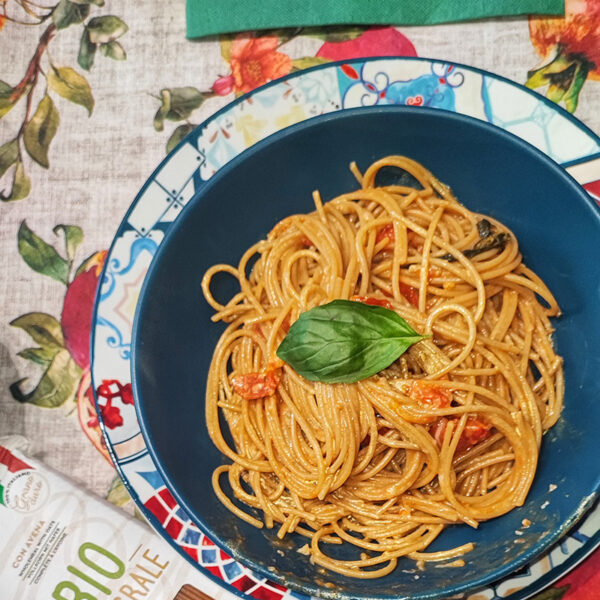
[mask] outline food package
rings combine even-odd
[[[67,478],[15,449],[11,446],[0,445],[0,599],[5,600],[40,600],[46,598],[56,600],[140,600],[224,600],[231,595],[189,563],[149,528],[130,515],[88,492]]]

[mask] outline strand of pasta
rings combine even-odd
[[[450,190],[421,165],[405,157],[392,156],[376,161],[362,175],[355,164],[351,168],[361,187],[324,203],[316,192],[314,213],[290,216],[277,224],[266,238],[245,251],[237,266],[213,265],[203,277],[202,291],[215,312],[213,319],[228,324],[214,351],[206,387],[206,420],[209,434],[215,445],[232,463],[215,469],[212,482],[216,495],[236,516],[257,527],[273,528],[279,538],[295,533],[311,538],[307,551],[315,564],[352,577],[375,578],[393,571],[402,556],[421,562],[456,559],[472,549],[471,543],[441,552],[424,552],[445,526],[462,521],[472,526],[522,505],[534,476],[542,433],[558,420],[565,391],[561,360],[552,349],[550,316],[560,315],[558,304],[541,279],[523,264],[515,236],[501,223],[472,212],[457,202]],[[419,342],[386,371],[355,384],[325,384],[306,380],[276,359],[276,350],[292,324],[303,311],[337,298],[352,299],[355,295],[386,301],[418,331],[431,333],[434,341]],[[281,376],[276,390],[266,398],[244,399],[232,387],[231,376],[268,371],[277,368]],[[210,283],[219,272],[238,279],[240,291],[224,304],[213,296]],[[420,190],[403,185],[377,186],[378,172],[385,167],[400,169],[417,180]],[[505,234],[502,247],[470,251],[483,239],[479,226],[484,218],[495,234]],[[425,403],[411,396],[413,382],[432,386],[440,398],[450,398],[447,404]],[[357,548],[357,559],[342,560],[329,556],[323,546],[342,543]],[[464,445],[473,426],[486,427],[486,438]],[[220,413],[224,415],[234,443],[229,445],[221,428]]]

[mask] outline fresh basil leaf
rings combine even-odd
[[[392,310],[348,300],[336,300],[304,312],[292,326],[277,350],[277,356],[292,366],[294,370],[307,379],[327,383],[352,383],[369,377],[388,367],[413,344],[427,337],[418,334],[405,320]]]
[[[510,234],[503,232],[494,234],[490,234],[477,242],[472,249],[463,250],[463,255],[469,259],[474,257],[489,250],[496,249],[502,251],[510,240]],[[449,262],[456,262],[457,260],[452,254],[448,253],[438,258],[440,258]]]

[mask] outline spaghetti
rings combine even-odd
[[[287,217],[243,255],[237,267],[215,264],[205,275],[201,284],[207,301],[217,311],[212,320],[229,323],[215,349],[206,389],[206,421],[212,442],[232,463],[217,468],[212,478],[216,495],[234,514],[257,527],[276,528],[279,539],[295,531],[311,540],[302,550],[316,564],[351,577],[374,578],[389,574],[404,555],[421,562],[452,559],[451,566],[463,564],[461,556],[473,548],[472,543],[437,553],[426,549],[446,526],[462,522],[474,527],[481,521],[501,515],[524,503],[535,473],[542,434],[560,417],[564,387],[561,358],[554,353],[549,317],[561,314],[556,300],[540,278],[523,264],[517,241],[504,224],[469,211],[425,167],[403,156],[390,156],[373,163],[363,175],[352,165],[361,188],[323,203],[315,191],[315,212]],[[433,336],[414,345],[386,370],[354,384],[330,384],[308,381],[276,357],[277,348],[301,313],[336,299],[349,299],[392,308],[418,331]],[[221,271],[238,279],[241,291],[223,305],[210,292],[211,278]],[[375,185],[379,170],[389,166],[410,174],[420,185]],[[221,488],[221,477],[227,477],[235,498],[262,514],[262,520],[240,508]],[[331,544],[356,546],[356,559],[344,560],[331,556]],[[236,447],[228,445],[219,424],[219,412],[224,414]]]

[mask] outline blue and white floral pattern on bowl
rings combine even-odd
[[[492,123],[528,141],[563,166],[598,201],[600,191],[600,139],[576,119],[538,94],[498,76],[462,65],[416,58],[363,59],[329,64],[296,73],[258,89],[225,107],[188,135],[162,163],[141,190],[118,229],[107,258],[96,303],[92,333],[92,377],[94,391],[104,381],[131,382],[130,355],[132,325],[140,290],[157,248],[184,207],[207,180],[232,159],[262,139],[293,124],[324,113],[357,107],[396,104],[431,107],[460,113]],[[166,487],[147,450],[133,406],[123,407],[123,425],[113,430],[101,424],[112,459],[138,507],[156,530],[186,558],[232,594],[264,600],[279,600],[302,596],[262,577],[230,558],[197,529]],[[472,600],[521,600],[544,588],[589,554],[600,542],[600,508],[596,507],[557,545],[523,569],[490,586],[462,597]]]

